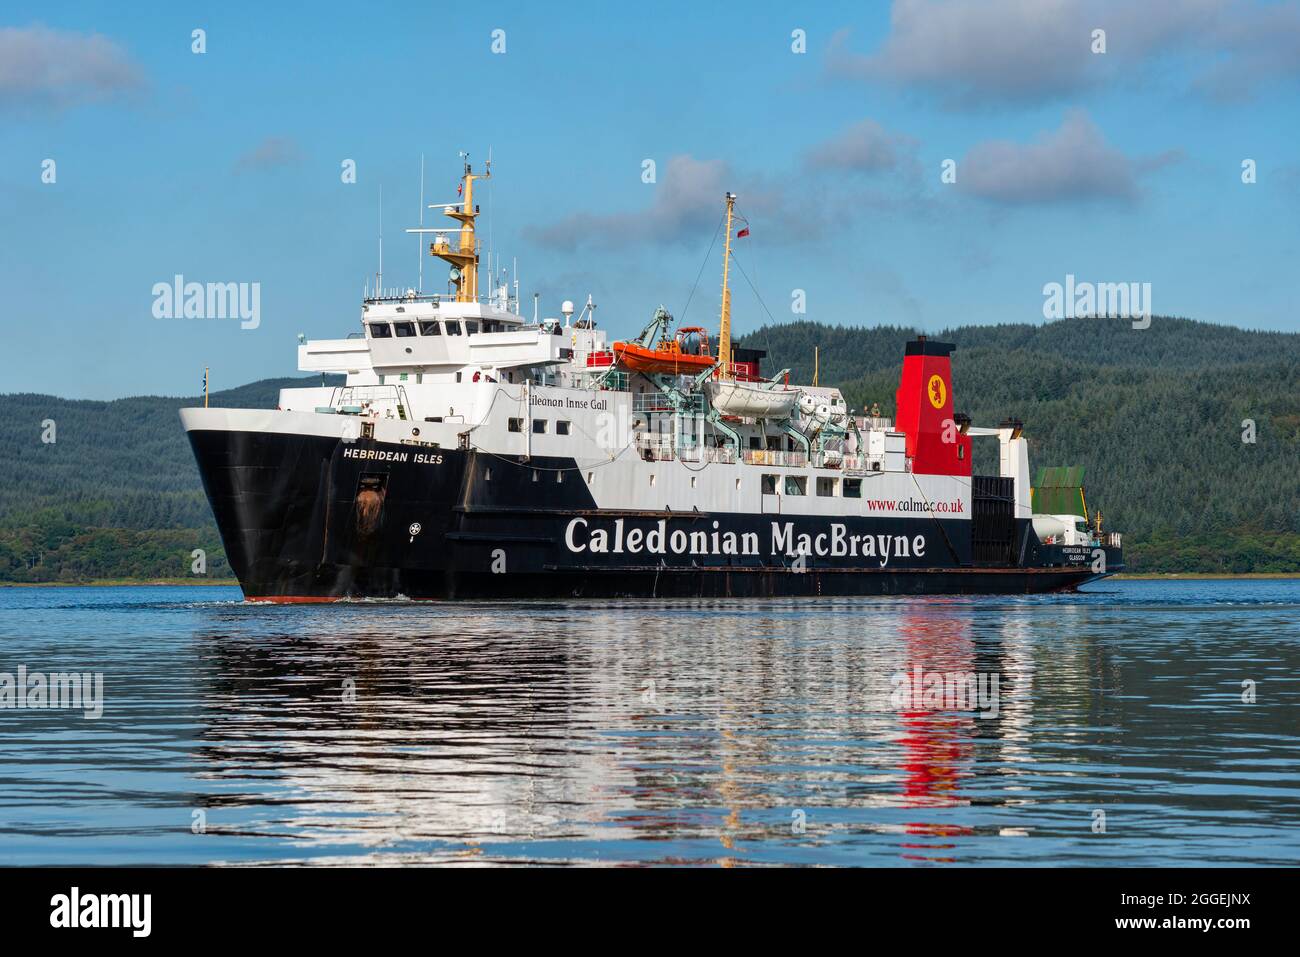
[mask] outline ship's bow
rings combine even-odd
[[[316,569],[323,555],[331,461],[339,442],[336,423],[317,424],[309,414],[255,410],[183,409],[181,415],[230,564],[248,598],[312,593]]]

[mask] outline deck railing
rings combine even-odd
[[[702,448],[683,449],[679,457],[682,461],[696,463],[736,464],[737,456],[735,449],[729,446],[719,447],[706,446]]]
[[[808,463],[808,457],[805,453],[792,451],[763,449],[745,449],[743,453],[743,461],[748,464],[788,467],[805,467]]]
[[[638,393],[633,396],[633,404],[632,411],[637,412],[663,412],[680,411],[684,413],[704,413],[704,396],[698,393],[681,395],[676,406],[668,396],[661,392],[655,392]]]
[[[635,442],[638,454],[648,461],[669,461],[678,459],[684,462],[734,464],[738,461],[748,465],[793,468],[811,467],[837,470],[847,474],[861,475],[883,469],[883,459],[860,453],[843,453],[834,449],[826,449],[809,455],[801,451],[762,449],[737,449],[730,445],[690,445],[691,436],[683,433],[637,432]],[[680,447],[675,442],[683,443]]]
[[[334,388],[328,408],[332,408],[341,413],[350,414],[358,414],[367,409],[376,415],[390,410],[396,413],[398,418],[404,420],[414,417],[405,389],[399,385],[389,384],[377,385],[338,386]]]

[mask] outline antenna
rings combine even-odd
[[[424,255],[422,234],[417,234],[418,283],[418,292],[422,294],[423,290],[423,263]],[[420,168],[420,195],[419,218],[419,226],[423,228],[423,214],[425,206],[424,199],[424,156],[422,152]]]
[[[379,205],[378,209],[379,227],[379,262],[377,276],[377,295],[382,296],[383,253],[383,213],[382,184],[379,185]]]

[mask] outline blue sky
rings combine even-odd
[[[429,202],[453,198],[463,149],[477,165],[492,148],[494,175],[479,226],[507,261],[517,256],[526,312],[538,291],[544,315],[557,315],[560,299],[595,297],[600,322],[618,336],[636,333],[660,302],[688,323],[716,323],[721,263],[716,250],[683,317],[729,188],[752,226],[736,253],[767,309],[739,278],[732,309],[738,331],[792,318],[792,290],[805,290],[808,318],[826,323],[912,325],[929,332],[960,323],[1042,322],[1044,283],[1150,281],[1155,313],[1294,332],[1300,196],[1300,5],[1246,0],[901,0],[891,3],[616,4],[161,4],[64,3],[30,12],[0,7],[0,281],[5,286],[0,389],[99,399],[134,394],[194,394],[206,364],[217,388],[295,372],[296,334],[337,338],[357,329],[362,286],[376,271],[379,188],[383,186],[386,285],[415,285],[418,182],[423,152]],[[234,320],[155,320],[152,287],[178,273],[193,281],[261,283],[261,326],[245,330]],[[442,288],[446,266],[426,258],[425,290]],[[356,160],[357,183],[340,182],[342,160]],[[191,53],[193,29],[206,30],[207,53]],[[1242,160],[1256,161],[1258,182],[1241,183]],[[1091,53],[1094,28],[1106,29],[1106,53]],[[956,161],[957,183],[940,182],[944,160]],[[43,160],[56,161],[56,182],[41,183]],[[643,160],[656,161],[656,183],[642,183]],[[491,52],[494,29],[505,30],[505,54]],[[792,31],[806,34],[806,53],[792,52]]]

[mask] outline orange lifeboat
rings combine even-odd
[[[644,346],[636,342],[615,342],[612,347],[618,365],[630,371],[645,373],[674,374],[698,374],[713,366],[718,360],[709,354],[707,331],[699,327],[687,327],[679,330],[672,340],[660,340],[653,348]],[[698,335],[700,340],[700,350],[699,354],[687,352],[683,349],[683,343],[690,334]]]

